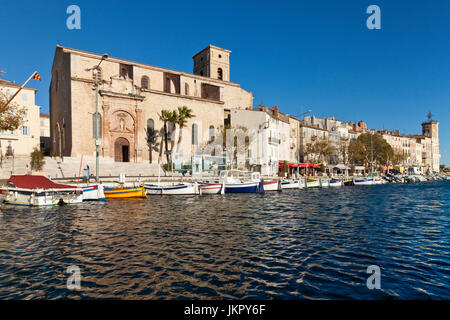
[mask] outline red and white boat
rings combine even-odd
[[[203,182],[199,182],[198,185],[199,190],[200,194],[224,194],[225,192],[225,185],[222,183],[215,183]]]
[[[281,185],[280,181],[276,180],[272,181],[264,181],[264,191],[281,191]]]
[[[29,175],[12,175],[6,183],[6,186],[1,187],[2,195],[3,193],[5,203],[16,205],[33,206],[49,206],[61,204],[70,204],[81,203],[83,200],[83,192],[81,188],[68,185],[60,184],[56,183],[49,179],[43,176]]]

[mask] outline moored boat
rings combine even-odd
[[[329,187],[330,183],[329,185],[329,179],[320,179],[320,183],[321,187]]]
[[[199,193],[202,194],[224,194],[225,192],[225,187],[223,183],[202,182],[200,182],[198,183]]]
[[[92,185],[83,186],[81,187],[83,194],[83,201],[106,201],[106,198],[104,193],[104,189],[103,185],[99,184],[94,184]]]
[[[275,181],[264,181],[264,191],[281,191],[281,185],[280,181],[273,180]]]
[[[309,188],[320,187],[321,185],[321,183],[319,179],[311,178],[307,178],[306,183],[306,187]]]
[[[281,183],[281,188],[284,189],[301,189],[305,187],[305,185],[304,180],[282,180]]]
[[[225,184],[225,193],[251,193],[264,192],[264,187],[263,182],[260,177],[260,172],[247,172],[236,170],[225,170],[220,173],[220,182]]]
[[[146,194],[167,195],[195,195],[199,194],[199,190],[197,182],[192,183],[188,182],[180,182],[174,183],[171,182],[167,183],[144,183]]]
[[[363,186],[369,185],[373,185],[374,183],[374,178],[364,177],[360,177],[362,178],[355,178],[354,177],[353,182],[355,186],[360,186],[365,185]]]
[[[352,186],[354,185],[353,180],[354,179],[344,179],[343,182],[344,186]]]
[[[146,198],[146,194],[144,186],[140,186],[142,187],[108,187],[104,188],[104,192],[106,199],[129,199],[133,198],[138,199]]]
[[[331,179],[329,182],[329,186],[332,187],[340,187],[344,185],[343,180],[339,179]]]
[[[83,202],[83,197],[81,188],[68,185],[60,184],[56,183],[49,179],[43,176],[27,175],[14,175],[9,178],[4,187],[1,188],[5,203],[14,205],[35,206],[51,206],[61,204],[74,204]]]

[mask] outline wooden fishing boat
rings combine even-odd
[[[281,188],[284,189],[301,189],[305,187],[305,182],[302,178],[301,180],[285,180],[281,181]]]
[[[1,188],[2,194],[4,197],[4,202],[12,205],[35,206],[51,206],[61,204],[72,204],[81,203],[83,200],[83,196],[81,188],[68,185],[60,184],[56,183],[49,179],[43,176],[29,175],[13,175],[8,180],[5,186]]]
[[[146,194],[165,195],[195,195],[199,194],[198,183],[182,182],[177,182],[173,183],[173,182],[166,183],[144,183]]]
[[[225,185],[220,183],[204,182],[199,182],[198,185],[199,190],[200,194],[224,194],[225,192]]]
[[[142,187],[108,187],[104,188],[104,192],[106,199],[129,199],[133,198],[138,199],[146,198],[146,194],[144,185],[140,186]]]
[[[263,182],[264,186],[264,191],[281,191],[281,185],[279,181],[273,180],[275,181],[265,181]]]
[[[308,178],[306,182],[306,187],[309,188],[317,187],[321,187],[321,183],[319,179],[312,178]]]
[[[329,186],[332,187],[340,187],[344,185],[343,180],[339,179],[331,179],[329,182]]]
[[[225,184],[225,193],[253,193],[264,192],[264,186],[260,176],[260,172],[247,172],[236,170],[225,170],[220,173],[220,182]]]
[[[362,178],[355,178],[354,177],[353,182],[355,186],[364,185],[364,186],[369,185],[373,185],[374,183],[374,178],[364,177],[360,177]]]
[[[344,179],[343,182],[344,186],[350,186],[354,185],[353,180],[354,179]]]
[[[80,186],[83,196],[83,201],[106,201],[105,195],[104,193],[104,189],[103,185],[99,184],[90,184],[86,185]],[[75,186],[77,185],[72,185]]]

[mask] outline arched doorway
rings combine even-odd
[[[115,139],[115,145],[114,143],[115,149],[115,161],[118,162],[129,162],[130,160],[130,145],[128,140],[122,137]]]

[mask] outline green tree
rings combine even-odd
[[[159,152],[159,147],[160,143],[156,140],[158,140],[158,131],[153,128],[148,128],[146,129],[145,130],[146,138],[146,142],[149,149],[149,162],[152,163],[152,155],[153,151],[158,152]]]
[[[177,147],[177,154],[180,148],[183,136],[182,137],[183,129],[187,123],[188,119],[195,117],[195,116],[192,111],[192,110],[185,106],[181,106],[183,107],[178,107],[178,111],[176,114],[176,119],[175,123],[179,126],[180,133],[178,138]]]
[[[322,163],[334,152],[334,148],[331,144],[327,138],[322,138],[316,137],[306,144],[306,148],[305,150],[309,160],[314,163]]]
[[[45,164],[44,155],[42,151],[36,147],[35,147],[31,153],[31,159],[30,164],[31,170],[35,171],[39,171],[42,170],[42,169]]]
[[[7,107],[2,110],[0,114],[0,131],[13,131],[18,129],[24,122],[25,108],[21,107],[13,101],[9,103]],[[9,91],[4,92],[0,90],[0,109],[5,105],[10,98]],[[3,154],[0,154],[0,158],[3,158]],[[0,141],[0,151],[1,149],[1,139]]]
[[[170,163],[169,149],[168,146],[168,129],[167,125],[169,122],[173,124],[176,122],[177,118],[177,113],[176,111],[166,110],[162,110],[160,115],[159,116],[160,119],[163,123],[163,128],[164,140],[166,157],[167,163]],[[161,148],[162,150],[162,142],[161,144]],[[160,152],[160,158],[161,156],[161,151]]]
[[[393,149],[382,136],[378,134],[365,133],[360,135],[357,139],[350,142],[349,147],[349,157],[350,161],[354,164],[360,164],[369,167],[373,160],[374,167],[389,165],[391,165],[396,161],[395,158],[396,157]]]

